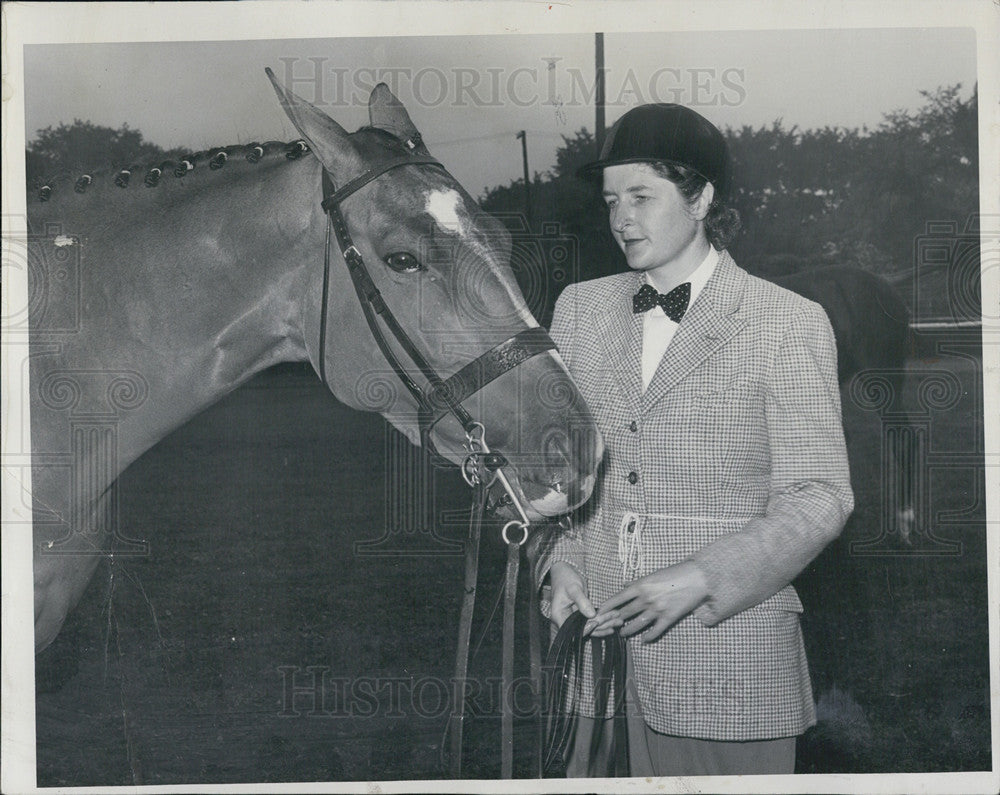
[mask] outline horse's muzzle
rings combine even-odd
[[[574,434],[572,439],[563,432],[552,434],[545,440],[545,453],[540,462],[537,457],[510,456],[504,471],[529,519],[536,521],[568,513],[583,504],[591,497],[596,481],[597,466],[603,454],[603,443],[598,433]],[[506,518],[518,518],[517,513],[501,486],[496,484],[491,493],[491,502],[497,514]]]

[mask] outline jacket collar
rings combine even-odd
[[[632,313],[631,298],[642,283],[641,274],[626,274],[617,284],[607,311],[597,316],[600,336],[607,359],[616,372],[623,395],[629,403],[640,406],[643,412],[649,411],[666,393],[742,329],[746,321],[738,316],[748,275],[735,264],[728,252],[722,251],[714,272],[695,302],[689,307],[645,392],[641,389],[642,316]]]
[[[629,272],[616,279],[607,306],[595,314],[595,325],[599,340],[604,349],[605,359],[603,366],[609,366],[614,370],[619,388],[625,401],[636,406],[641,400],[641,375],[642,317],[632,312],[632,297],[642,284],[641,274]]]

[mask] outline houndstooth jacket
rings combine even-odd
[[[595,607],[630,581],[682,561],[693,561],[706,576],[710,598],[651,645],[630,638],[638,695],[646,722],[659,733],[715,740],[740,741],[797,736],[816,721],[799,617],[803,607],[789,582],[837,535],[854,507],[841,420],[835,343],[829,322],[821,306],[744,272],[724,250],[711,278],[687,312],[645,393],[640,386],[642,315],[632,314],[631,298],[642,283],[639,273],[625,273],[568,286],[557,302],[550,332],[601,429],[606,449],[597,490],[570,531],[541,538],[533,568],[536,583],[542,583],[554,561],[567,561],[583,574]],[[620,541],[636,566],[622,564]],[[586,673],[583,704],[593,704]],[[541,609],[548,615],[550,607],[544,590]]]

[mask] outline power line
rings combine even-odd
[[[450,145],[460,143],[474,142],[506,138],[509,136],[514,136],[521,132],[520,130],[510,130],[512,131],[497,133],[493,134],[440,141],[432,140],[428,142],[430,147],[437,147]],[[528,130],[526,131],[534,136],[554,138],[563,138],[564,134],[545,131]]]

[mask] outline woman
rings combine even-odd
[[[678,105],[655,103],[630,110],[611,128],[599,159],[580,172],[600,179],[613,234],[631,271],[567,287],[558,300],[550,331],[604,434],[606,454],[596,494],[572,531],[545,540],[535,566],[536,582],[545,584],[542,609],[558,627],[574,609],[583,612],[595,637],[618,631],[628,638],[629,754],[633,776],[793,773],[796,737],[816,721],[799,620],[801,605],[790,581],[840,532],[853,507],[841,420],[834,339],[827,317],[819,305],[744,272],[724,249],[738,227],[738,216],[724,204],[730,180],[728,148],[720,131],[696,112]],[[585,775],[592,719],[582,718],[567,775]],[[592,703],[586,674],[584,704]]]

